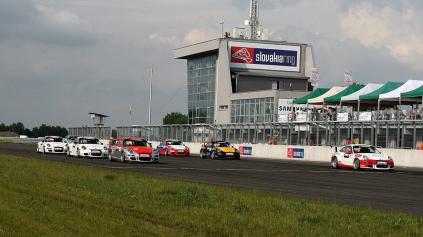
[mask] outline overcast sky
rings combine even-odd
[[[149,88],[150,72],[152,65],[154,69],[152,119],[152,125],[161,124],[163,117],[174,110],[187,114],[186,61],[173,59],[173,49],[220,37],[221,31],[220,19],[225,18],[224,31],[232,31],[233,27],[242,26],[244,21],[249,18],[249,0],[216,0],[212,1],[190,0],[59,0],[0,0],[0,122],[8,125],[20,121],[29,129],[43,124],[68,127],[73,126],[93,125],[88,112],[94,112],[109,115],[105,126],[126,126],[130,124],[129,108],[132,107],[132,124],[144,125],[148,123]],[[294,42],[313,45],[316,65],[320,72],[320,87],[344,86],[344,70],[352,70],[353,81],[360,83],[383,83],[387,81],[404,82],[409,79],[421,79],[423,70],[423,0],[398,1],[392,0],[366,1],[360,0],[260,0],[260,23],[270,34],[269,40]],[[251,35],[248,27],[245,35]]]

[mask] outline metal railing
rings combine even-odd
[[[71,135],[77,135],[91,137],[95,137],[99,139],[110,139],[110,138],[112,134],[112,130],[110,127],[88,126],[84,126],[82,127],[69,127],[68,130],[68,134]]]
[[[295,113],[282,115],[276,115],[276,118],[272,121],[303,121],[301,122],[310,121],[347,121],[364,120],[368,121],[373,120],[390,120],[394,121],[411,120],[423,120],[423,114],[418,110],[397,110],[389,109],[391,110],[369,111],[362,111],[358,112],[356,111],[352,112],[331,110],[332,109],[327,109],[323,111],[320,108],[319,110],[309,109],[308,112],[303,112],[303,111]]]
[[[130,136],[141,137],[151,140],[163,140],[168,138],[177,139],[187,142],[200,142],[212,140],[225,140],[232,143],[245,144],[270,144],[288,145],[335,146],[347,144],[349,138],[353,143],[370,144],[385,148],[393,148],[414,149],[418,148],[423,140],[423,120],[394,120],[352,121],[326,121],[317,121],[274,123],[227,124],[163,125],[145,126],[117,127],[117,137],[120,138]]]

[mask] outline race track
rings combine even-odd
[[[395,172],[355,171],[348,169],[335,170],[331,166],[328,157],[328,162],[321,163],[307,162],[300,160],[284,160],[249,158],[243,157],[239,160],[220,160],[202,159],[197,155],[193,154],[189,157],[168,157],[160,156],[160,164],[144,164],[111,162],[107,159],[79,158],[68,157],[64,155],[36,153],[36,145],[31,145],[0,143],[0,153],[9,154],[48,160],[92,166],[100,168],[132,172],[184,181],[222,186],[245,190],[254,190],[277,195],[302,198],[313,200],[375,209],[423,216],[423,169],[396,167]]]

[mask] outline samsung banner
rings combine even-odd
[[[228,47],[230,62],[230,67],[235,68],[263,69],[268,70],[272,70],[296,72],[300,72],[300,46],[274,45],[253,43],[233,42],[228,42]]]
[[[305,104],[293,104],[293,99],[279,99],[278,102],[278,115],[285,115],[290,114],[293,109],[295,109],[295,111],[301,111],[304,113],[308,112],[307,111],[307,105]]]

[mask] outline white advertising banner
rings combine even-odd
[[[316,68],[312,68],[311,71],[311,86],[316,87],[318,87],[319,77],[319,70]]]
[[[236,42],[230,41],[228,44],[228,49],[230,65],[231,68],[261,69],[268,70],[286,71],[293,72],[300,72],[300,62],[301,50],[300,46],[277,45],[254,43]]]
[[[304,114],[300,114],[296,115],[296,117],[295,121],[300,122],[306,122],[307,120],[307,114],[303,113]]]
[[[350,120],[348,118],[348,113],[337,113],[337,121],[346,121]]]
[[[370,112],[360,112],[359,115],[359,121],[371,121],[372,113]]]
[[[278,115],[285,114],[290,114],[294,107],[295,109],[295,111],[300,111],[302,110],[305,114],[307,111],[307,105],[305,104],[294,104],[292,103],[293,99],[279,99],[278,102]]]
[[[283,123],[288,123],[289,119],[289,115],[287,114],[280,114],[282,115],[278,115],[278,122]]]

